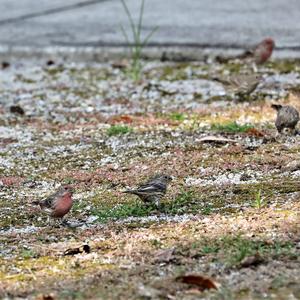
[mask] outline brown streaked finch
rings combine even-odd
[[[50,217],[57,218],[63,218],[70,210],[73,204],[72,193],[73,195],[73,189],[74,188],[69,185],[65,185],[65,186],[60,187],[58,191],[46,198],[45,200],[32,202],[34,203],[32,204],[36,204],[40,206],[40,208],[48,213]]]
[[[171,182],[172,178],[171,176],[162,174],[159,174],[152,177],[144,183],[140,185],[137,189],[129,190],[124,191],[124,193],[128,193],[136,195],[144,202],[147,204],[154,204],[157,206],[159,206],[161,198],[166,194],[167,188],[168,183]]]
[[[238,100],[244,100],[245,97],[250,95],[251,93],[255,91],[256,88],[260,82],[262,78],[262,76],[257,74],[253,74],[245,75],[241,74],[239,75],[233,75],[229,77],[225,78],[222,78],[214,77],[213,80],[217,81],[223,84],[224,87],[227,92],[232,93],[236,96],[237,96]]]
[[[293,107],[293,106],[277,104],[272,104],[271,107],[277,111],[277,117],[275,121],[275,125],[277,129],[278,133],[280,133],[285,129],[286,129],[290,130],[292,134],[295,134],[295,130],[296,126],[299,121],[299,113],[296,108]]]

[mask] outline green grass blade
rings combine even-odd
[[[141,36],[141,31],[143,19],[144,8],[144,4],[145,2],[146,1],[142,0],[140,9],[140,13],[139,18],[137,30],[137,35],[138,41],[137,39],[138,44],[140,44]]]
[[[142,45],[142,48],[146,45],[155,32],[158,30],[159,26],[157,26],[145,37],[144,42],[143,40],[141,47]]]
[[[134,41],[138,40],[137,39],[137,34],[136,25],[135,25],[131,14],[125,1],[126,0],[121,0],[122,3],[125,11],[128,17],[130,24],[133,35]]]
[[[133,51],[132,47],[133,48],[131,44],[128,36],[126,32],[124,27],[121,25],[120,24],[121,31],[127,43],[130,50],[131,55],[132,57]]]

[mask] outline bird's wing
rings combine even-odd
[[[254,54],[254,50],[255,50],[253,47],[252,49],[248,49],[244,51],[244,52],[239,55],[238,55],[234,58],[241,59],[245,59],[253,56]]]
[[[214,76],[216,77],[212,77],[212,80],[223,84],[225,85],[229,85],[231,84],[230,79],[224,77],[220,77]]]
[[[140,186],[137,190],[139,192],[143,193],[147,193],[164,192],[166,191],[166,184],[165,184],[161,182],[154,182],[152,183],[148,183]]]
[[[58,191],[48,197],[43,201],[42,202],[42,206],[48,208],[52,208],[56,205],[55,204],[57,197],[59,197],[62,192],[61,190]]]

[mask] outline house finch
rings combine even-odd
[[[153,203],[157,206],[158,206],[161,198],[166,194],[167,186],[167,185],[172,179],[169,175],[160,174],[151,178],[143,184],[140,185],[137,189],[124,191],[124,193],[128,193],[136,195],[144,202],[148,204]]]
[[[232,93],[237,96],[239,100],[244,100],[242,99],[246,97],[244,96],[249,96],[256,88],[260,82],[262,77],[260,76],[262,75],[255,74],[243,75],[239,75],[233,76],[226,78],[222,78],[214,77],[213,80],[217,81],[223,84],[226,91],[230,93]]]
[[[273,39],[271,38],[266,38],[263,40],[252,49],[245,52],[244,55],[245,58],[249,58],[256,64],[262,64],[266,62],[271,56],[274,48],[275,47],[275,43]]]
[[[227,57],[229,58],[216,57],[217,61],[221,63],[225,63],[229,61],[229,60],[236,59],[246,60],[246,62],[259,65],[264,63],[271,57],[275,44],[274,40],[271,38],[265,38],[265,39],[251,49],[248,50],[241,54],[242,55]]]
[[[49,197],[42,201],[37,201],[33,202],[33,203],[38,205],[50,215],[51,217],[56,218],[63,218],[70,210],[73,204],[72,196],[73,190],[73,189],[70,185],[66,185],[61,187],[58,191],[51,195]]]
[[[271,107],[277,111],[277,117],[275,121],[275,125],[277,129],[278,132],[281,133],[283,129],[288,129],[295,133],[295,128],[299,120],[299,113],[294,107],[287,105],[286,106],[278,104],[272,104]]]

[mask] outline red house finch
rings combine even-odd
[[[248,60],[248,63],[254,63],[259,65],[264,63],[271,57],[275,44],[274,40],[271,38],[265,38],[265,39],[251,49],[250,49],[246,51],[240,55],[232,57],[226,58],[217,57],[216,59],[220,62],[223,63],[227,62],[228,60],[235,59]]]
[[[256,64],[262,64],[266,62],[271,56],[274,48],[275,47],[275,43],[273,39],[271,38],[266,38],[257,45],[251,50],[248,51],[248,52],[250,56]]]
[[[295,128],[299,120],[299,112],[292,106],[286,105],[286,106],[278,104],[272,104],[271,107],[277,111],[277,117],[275,121],[275,125],[277,129],[278,132],[281,133],[283,129],[287,129],[291,130],[292,133],[295,133]]]
[[[73,204],[72,196],[73,190],[72,186],[67,185],[66,186],[62,186],[59,190],[44,200],[39,202],[40,201],[33,202],[34,204],[38,204],[41,208],[42,209],[46,211],[51,217],[56,218],[63,218],[70,210]]]
[[[226,91],[233,94],[238,97],[239,100],[243,100],[244,96],[249,96],[256,88],[260,82],[262,77],[260,75],[254,74],[244,75],[240,74],[242,75],[231,76],[227,78],[218,78],[214,77],[213,80],[217,81],[223,84]]]
[[[140,185],[137,189],[124,191],[124,193],[128,193],[136,195],[144,202],[148,204],[153,203],[157,206],[158,206],[161,198],[166,194],[167,186],[167,185],[172,179],[170,176],[162,174],[158,174],[151,178],[143,184]]]

